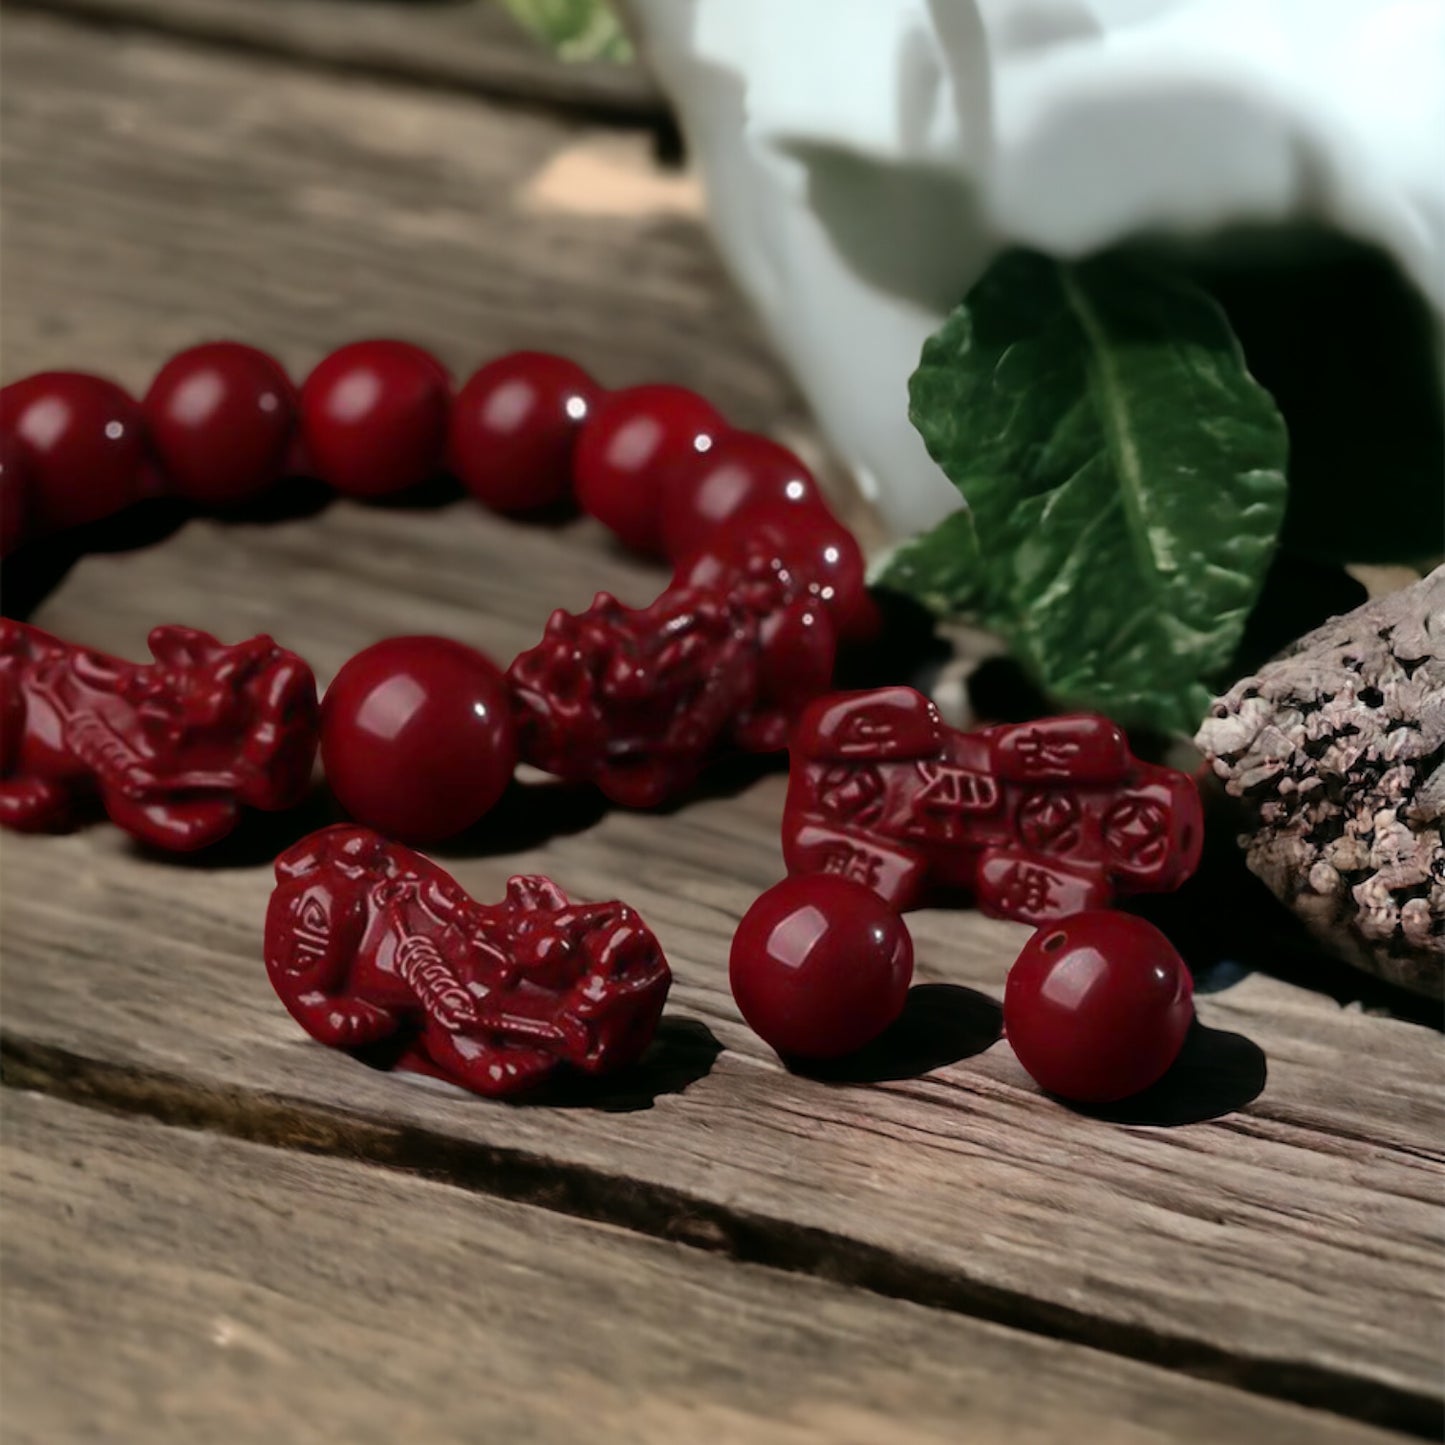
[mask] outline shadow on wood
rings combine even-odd
[[[1444,1022],[1439,1002],[1406,992],[1328,955],[1303,925],[1248,869],[1234,838],[1234,823],[1226,805],[1206,793],[1206,836],[1204,856],[1197,874],[1175,893],[1129,898],[1123,906],[1154,923],[1174,941],[1194,975],[1196,994],[1222,993],[1256,971],[1325,995],[1341,1005],[1354,1005],[1439,1029]]]
[[[524,783],[514,779],[492,810],[475,825],[457,837],[426,846],[420,851],[444,860],[456,860],[507,856],[541,847],[554,839],[583,832],[599,822],[608,810],[607,800],[594,786],[554,781]]]
[[[1067,1105],[1076,1111],[1098,1119],[1121,1124],[1171,1127],[1217,1119],[1240,1110],[1260,1096],[1267,1081],[1267,1060],[1262,1048],[1243,1036],[1229,1031],[1207,1028],[1196,1019],[1177,1060],[1159,1083],[1132,1098],[1107,1106]]]
[[[155,848],[134,839],[128,840],[128,846],[138,855],[167,867],[197,868],[208,872],[251,869],[270,865],[284,851],[311,833],[333,824],[346,821],[346,817],[327,788],[317,782],[299,805],[284,812],[268,813],[244,810],[233,832],[215,844],[192,853],[178,853]],[[114,826],[106,820],[99,826]]]
[[[660,1096],[680,1094],[710,1073],[723,1048],[707,1026],[696,1020],[667,1014],[660,1022],[652,1044],[639,1063],[604,1078],[590,1078],[566,1070],[530,1092],[505,1101],[474,1098],[480,1108],[549,1108],[626,1114],[650,1109]],[[404,1034],[350,1053],[351,1061],[380,1072],[392,1072],[394,1064],[411,1042]],[[400,1070],[393,1073],[399,1087],[416,1086],[441,1090],[454,1097],[473,1099],[464,1089],[439,1076]]]
[[[75,563],[88,553],[115,553],[135,551],[156,545],[173,535],[191,513],[185,505],[169,499],[151,499],[139,503],[114,516],[27,543],[4,560],[3,575],[3,615],[24,621],[61,582]]]
[[[934,617],[916,601],[897,593],[876,588],[870,590],[882,623],[875,639],[847,644],[840,653],[834,675],[835,690],[860,690],[905,682],[927,692],[941,667],[953,659],[953,649],[948,641],[938,635]]]
[[[828,1061],[787,1060],[790,1070],[824,1082],[863,1084],[915,1078],[981,1053],[996,1043],[1002,1033],[1001,1005],[976,990],[952,984],[922,984],[911,988],[899,1019],[871,1044],[846,1058]]]
[[[661,1020],[652,1044],[639,1063],[610,1077],[591,1080],[575,1073],[562,1075],[517,1102],[523,1105],[617,1113],[649,1110],[660,1096],[680,1094],[709,1074],[723,1047],[706,1025],[692,1018],[667,1015]]]

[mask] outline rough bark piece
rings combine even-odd
[[[1338,957],[1394,983],[1435,998],[1445,994],[1445,566],[1410,587],[1378,599],[1323,625],[1218,701],[1195,739],[1232,797],[1239,799],[1249,820],[1241,839],[1250,867]]]

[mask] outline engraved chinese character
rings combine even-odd
[[[1000,877],[996,886],[996,898],[1008,915],[1026,917],[1045,914],[1053,909],[1055,877],[1046,869],[1028,864],[1015,864]]]

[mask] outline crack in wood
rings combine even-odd
[[[659,1184],[519,1150],[461,1142],[427,1130],[273,1095],[202,1086],[177,1076],[107,1063],[0,1032],[0,1085],[43,1093],[91,1108],[296,1151],[351,1160],[712,1252],[739,1262],[807,1276],[1166,1368],[1197,1378],[1430,1439],[1440,1438],[1441,1399],[1294,1360],[1243,1358],[1200,1342],[1132,1326],[902,1259],[886,1250],[824,1229],[726,1207]]]

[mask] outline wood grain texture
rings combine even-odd
[[[495,898],[511,871],[549,870],[581,897],[626,896],[656,930],[676,969],[673,1018],[687,1022],[648,1073],[598,1107],[497,1108],[371,1073],[304,1040],[270,994],[257,954],[272,852],[325,813],[255,827],[217,858],[177,866],[141,856],[108,827],[58,839],[6,840],[3,932],[7,1027],[23,1058],[52,1076],[96,1061],[103,1096],[185,1084],[221,1124],[259,1091],[293,1112],[257,1127],[264,1138],[307,1129],[294,1115],[318,1112],[342,1149],[417,1162],[431,1149],[493,1188],[759,1258],[796,1254],[802,1268],[1233,1377],[1249,1385],[1419,1423],[1438,1387],[1442,1165],[1438,1039],[1418,1026],[1346,1011],[1319,997],[1257,975],[1200,1006],[1205,1023],[1248,1036],[1269,1060],[1265,1093],[1238,1113],[1185,1128],[1131,1127],[1074,1114],[1041,1099],[1001,1044],[917,1078],[859,1085],[788,1075],[738,1020],[726,988],[727,941],[741,911],[781,871],[776,834],[783,780],[774,774],[660,816],[600,812],[588,796],[545,786],[522,789],[474,835],[439,851],[468,889]],[[318,516],[258,528],[192,522],[163,546],[125,557],[87,557],[37,615],[41,624],[98,645],[135,652],[151,619],[176,613],[235,637],[269,625],[329,675],[357,645],[398,629],[455,633],[505,657],[534,636],[549,601],[580,602],[599,584],[639,596],[657,579],[600,547],[585,522],[554,532],[506,523],[465,507],[421,513],[337,505]],[[932,912],[914,917],[921,979],[972,991],[941,1000],[963,1053],[991,1040],[1004,976],[1026,930],[965,914]],[[1247,1046],[1232,1040],[1217,1078],[1206,1064],[1176,1086],[1185,1109],[1230,1099]],[[698,1038],[703,1027],[725,1047],[710,1071]],[[622,1113],[661,1087],[653,1108]]]
[[[763,1269],[731,1266],[696,1251],[343,1161],[322,1160],[77,1108],[55,1100],[11,1091],[4,1107],[0,1321],[5,1334],[5,1437],[9,1445],[59,1445],[63,1442],[314,1442],[589,1441],[647,1445],[706,1440],[722,1445],[923,1445],[966,1438],[981,1445],[1086,1439],[1099,1445],[1268,1440],[1274,1445],[1382,1445],[1396,1436],[1064,1344]]]
[[[598,132],[561,116],[523,114],[478,100],[287,68],[139,34],[107,34],[11,11],[0,51],[5,267],[0,302],[5,377],[46,366],[86,365],[140,390],[170,352],[216,335],[255,339],[301,376],[331,347],[359,336],[400,333],[432,346],[459,377],[497,353],[522,346],[563,351],[611,386],[664,379],[701,388],[739,427],[800,428],[804,410],[749,314],[727,285],[698,220],[654,207],[565,211],[530,200],[534,180],[572,151],[597,155]],[[615,185],[653,171],[644,137],[607,137]]]
[[[996,1000],[1024,930],[955,912],[914,919],[922,979],[951,988],[919,996],[934,1025],[877,1065],[878,1083],[788,1075],[739,1022],[726,989],[726,945],[740,912],[777,874],[781,778],[732,774],[670,815],[603,813],[588,796],[533,786],[442,856],[470,890],[494,898],[508,873],[541,867],[581,897],[627,896],[658,932],[678,975],[672,1021],[650,1066],[608,1092],[507,1109],[380,1075],[304,1041],[268,991],[258,956],[271,855],[326,811],[249,828],[217,855],[188,864],[142,857],[111,829],[3,842],[3,960],[9,1078],[255,1137],[425,1169],[485,1190],[1075,1340],[1428,1433],[1439,1425],[1443,1084],[1437,1036],[1257,975],[1200,1006],[1206,1024],[1246,1036],[1205,1046],[1150,1125],[1082,1116],[1041,1099],[996,1036]],[[802,425],[793,395],[723,283],[695,224],[673,216],[527,209],[528,178],[589,135],[582,126],[426,93],[286,71],[153,38],[106,36],[26,15],[7,18],[3,53],[5,375],[77,361],[140,386],[162,355],[203,335],[240,334],[273,346],[295,367],[349,335],[404,332],[461,366],[509,345],[570,350],[610,383],[661,376],[699,385],[739,422],[776,431]],[[191,521],[159,548],[83,559],[35,618],[74,639],[136,655],[152,622],[182,619],[234,637],[268,629],[312,660],[324,682],[355,648],[388,633],[431,630],[465,637],[504,659],[536,638],[551,606],[582,606],[601,585],[640,602],[661,578],[610,551],[587,521],[547,530],[509,523],[464,506],[403,510],[345,505],[268,524]],[[1223,1117],[1179,1129],[1162,1121],[1192,1113]]]
[[[340,71],[581,112],[594,119],[655,125],[663,120],[666,105],[641,66],[600,62],[560,64],[493,0],[6,0],[12,8],[41,11],[112,27],[143,29]]]

